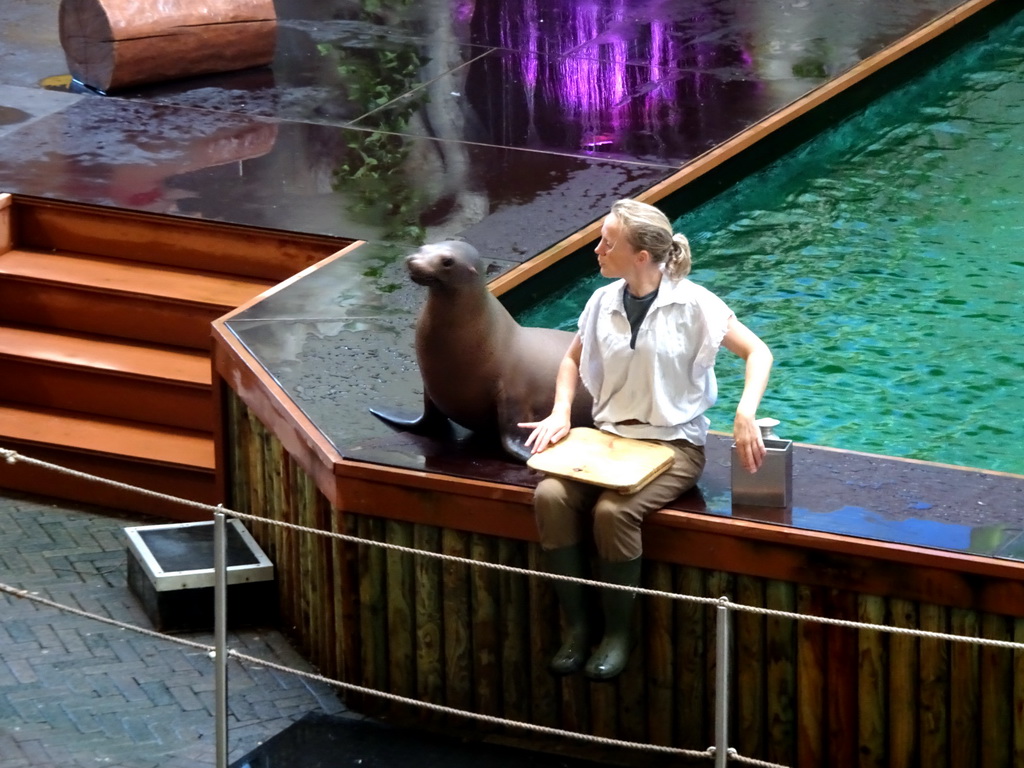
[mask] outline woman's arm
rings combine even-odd
[[[760,338],[733,316],[730,320],[722,344],[729,350],[745,360],[744,388],[738,405],[734,422],[734,438],[741,461],[748,472],[756,472],[762,463],[766,452],[760,432],[755,422],[757,409],[766,389],[774,357],[768,347]]]
[[[526,447],[532,447],[532,453],[538,453],[564,438],[568,433],[571,426],[571,413],[578,380],[582,346],[580,335],[577,332],[561,362],[557,373],[554,402],[551,414],[541,421],[518,423],[520,427],[534,429],[525,442]]]

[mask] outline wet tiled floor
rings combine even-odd
[[[958,4],[957,0],[914,0],[894,5],[873,0],[684,1],[442,0],[364,4],[342,0],[279,0],[278,47],[271,67],[136,87],[106,96],[44,88],[67,71],[57,33],[57,0],[26,0],[0,10],[0,190],[128,209],[368,240],[368,244],[232,320],[231,326],[345,457],[530,485],[536,477],[471,440],[453,446],[392,431],[367,413],[372,404],[418,406],[420,386],[412,349],[412,324],[424,294],[404,276],[401,259],[421,243],[459,237],[478,246],[496,277],[600,218],[613,200],[646,191],[697,157]],[[1009,554],[1024,507],[1020,479],[799,448],[792,525],[987,554]],[[731,515],[726,481],[727,445],[718,438],[702,496],[682,500],[683,506]],[[998,536],[972,532],[996,526]]]
[[[215,673],[213,659],[199,647],[178,644],[161,637],[140,634],[6,593],[0,594],[0,765],[4,768],[83,768],[104,765],[126,768],[202,768],[215,766]],[[152,524],[148,518],[0,491],[0,583],[67,606],[148,630],[153,626],[128,584],[125,527]],[[341,723],[362,718],[346,711],[332,686],[250,664],[232,663],[228,672],[229,759],[237,761],[311,712]],[[227,642],[233,650],[306,672],[314,671],[280,631],[267,626],[232,627]],[[210,647],[213,643],[212,626],[202,630],[175,634],[176,638]]]

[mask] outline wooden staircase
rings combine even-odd
[[[205,222],[0,195],[0,447],[76,470],[190,500],[216,505],[221,500],[215,444],[219,427],[214,398],[210,357],[210,322],[350,243],[336,239],[292,235]],[[209,516],[190,507],[18,462],[0,462],[0,487],[180,519],[201,519]]]

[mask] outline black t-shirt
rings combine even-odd
[[[635,297],[629,292],[628,287],[623,287],[623,305],[631,330],[630,348],[635,349],[636,340],[639,328],[649,309],[658,293],[658,288],[642,297]]]

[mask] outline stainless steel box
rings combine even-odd
[[[744,505],[786,508],[792,506],[792,486],[793,444],[791,440],[765,439],[764,444],[767,451],[763,464],[756,473],[751,474],[744,469],[736,453],[736,445],[732,446],[731,478],[732,484],[732,504],[737,505]]]
[[[213,626],[214,558],[214,522],[203,522],[129,527],[124,529],[128,542],[128,583],[156,628],[163,631],[208,629]],[[276,590],[274,582],[274,566],[239,520],[231,519],[225,524],[229,624],[257,624],[276,620]]]

